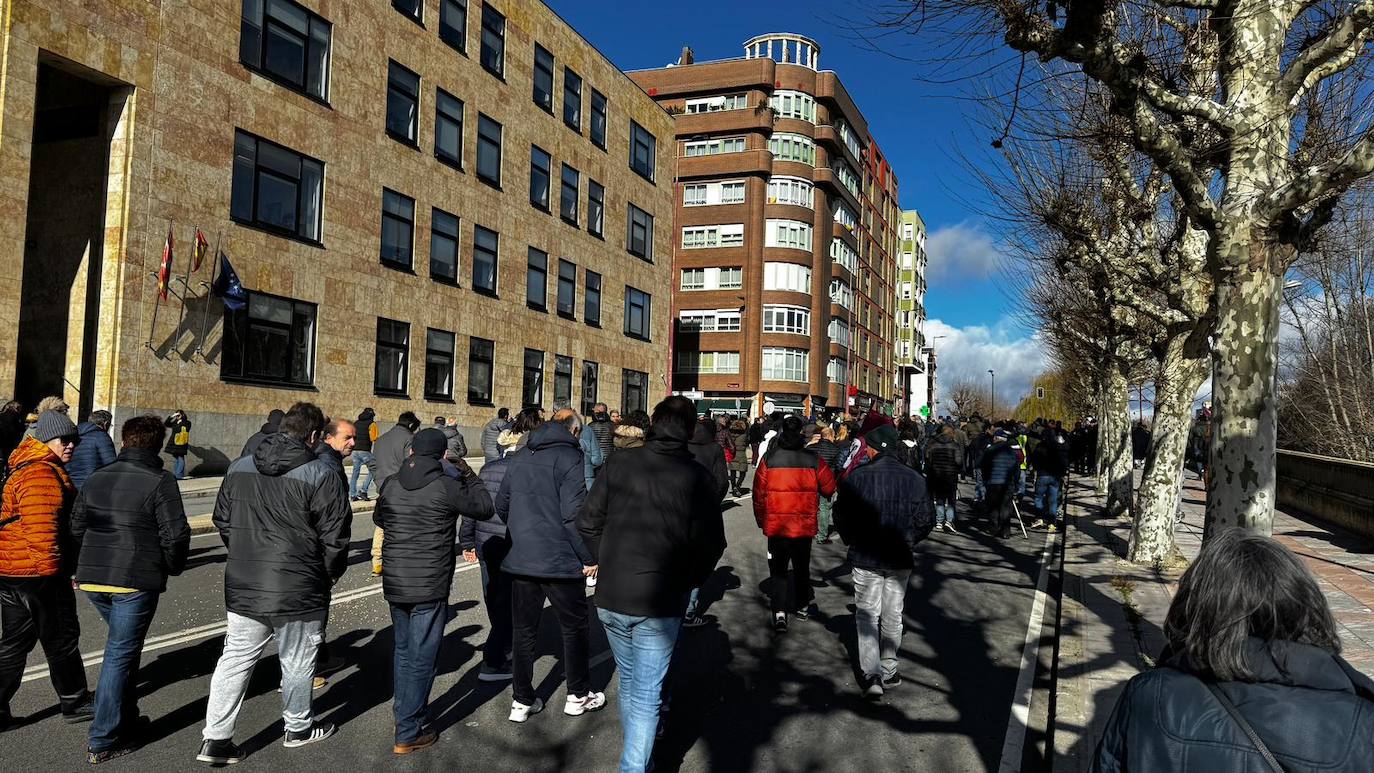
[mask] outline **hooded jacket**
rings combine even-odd
[[[167,576],[180,574],[185,566],[191,536],[177,482],[156,451],[137,448],[125,448],[114,463],[93,473],[86,488],[78,496],[72,511],[72,535],[79,550],[75,578],[79,582],[158,592],[165,590]]]
[[[164,452],[174,457],[187,455],[189,448],[190,431],[192,427],[191,421],[183,414],[180,419],[174,419],[170,416],[164,420],[164,424],[170,431],[164,448]]]
[[[848,548],[848,560],[855,567],[878,571],[899,571],[913,569],[915,546],[930,534],[934,527],[933,502],[924,477],[890,453],[881,453],[853,471],[841,481],[834,509],[835,524]]]
[[[501,452],[498,440],[501,433],[509,428],[510,423],[498,417],[490,420],[483,428],[481,435],[481,444],[485,462],[489,462],[500,457]]]
[[[1066,439],[1061,435],[1050,434],[1038,444],[1030,454],[1029,459],[1030,463],[1038,473],[1062,480],[1068,468],[1068,444]]]
[[[74,449],[71,461],[64,467],[77,490],[81,490],[92,473],[114,462],[117,456],[114,444],[108,432],[88,420],[78,425],[79,444]]]
[[[261,426],[259,430],[249,437],[240,453],[239,457],[248,456],[252,454],[260,443],[269,436],[279,432],[281,419],[285,416],[281,410],[274,410],[269,413],[268,419]]]
[[[375,439],[374,433],[376,427],[375,412],[369,408],[360,412],[355,423],[355,451],[372,452]]]
[[[964,468],[964,450],[955,438],[942,433],[929,443],[926,452],[927,471],[930,475],[945,478],[957,478]]]
[[[461,459],[467,457],[468,451],[465,440],[457,427],[452,425],[447,425],[439,428],[446,440],[446,444],[445,458],[450,459]]]
[[[732,424],[729,430],[730,439],[734,456],[728,463],[729,470],[737,472],[747,472],[749,461],[747,453],[749,446],[747,427],[739,426]]]
[[[352,514],[346,486],[328,464],[319,460],[304,442],[281,432],[265,439],[251,455],[232,462],[220,488],[212,519],[228,551],[225,569],[225,598],[228,611],[251,616],[297,616],[325,610],[328,604],[330,587],[346,571]]]
[[[698,422],[695,426],[692,438],[688,443],[688,447],[695,461],[707,470],[710,474],[717,501],[723,500],[729,488],[729,476],[723,450],[718,442],[716,434],[708,424]]]
[[[1281,641],[1267,643],[1252,637],[1246,644],[1248,666],[1257,678],[1255,682],[1220,682],[1216,683],[1288,773],[1369,771],[1374,757],[1374,682],[1338,656],[1310,645]],[[1136,771],[1170,771],[1174,773],[1209,773],[1219,771],[1266,773],[1270,770],[1251,741],[1196,675],[1186,656],[1165,652],[1158,667],[1130,679],[1107,722],[1091,769],[1097,773],[1130,773]]]
[[[458,542],[461,550],[475,550],[494,538],[506,539],[508,532],[505,522],[496,512],[493,504],[493,513],[490,518],[480,520],[465,516],[460,526]],[[479,474],[479,479],[493,502],[495,502],[512,456],[520,450],[511,450],[502,457],[484,464]]]
[[[690,589],[701,586],[712,573],[726,546],[719,499],[712,496],[715,483],[689,450],[686,435],[681,427],[657,425],[649,429],[643,451],[614,455],[590,495],[579,525],[593,563],[598,565],[598,581],[595,602],[600,608],[628,615],[655,617],[679,617],[684,614]]]
[[[446,475],[438,458],[412,455],[397,474],[383,484],[373,516],[374,523],[384,531],[382,554],[384,596],[389,603],[412,604],[448,598],[455,568],[455,537],[460,516],[480,520],[490,518],[493,512],[491,498],[475,474],[456,479]]]
[[[512,546],[502,565],[503,570],[515,575],[553,579],[583,578],[583,567],[594,563],[578,532],[576,522],[587,495],[581,451],[578,440],[560,423],[548,422],[530,432],[523,452],[511,456],[495,502],[496,513],[505,521]]]
[[[837,484],[834,472],[815,452],[805,448],[786,448],[786,435],[778,435],[768,453],[764,454],[756,469],[753,487],[753,502],[756,521],[767,537],[814,537],[817,533],[817,517],[820,495],[829,497],[835,493]]]
[[[985,485],[1005,485],[1014,481],[1019,462],[1017,451],[1009,439],[996,442],[989,446],[982,456],[980,466],[983,473],[983,477]]]
[[[383,486],[386,480],[399,472],[407,457],[407,450],[415,434],[402,425],[398,424],[392,427],[375,441],[373,450],[376,460],[376,478]]]
[[[25,437],[9,457],[10,476],[5,483],[0,501],[0,577],[20,578],[53,576],[70,569],[73,550],[69,529],[69,513],[75,497],[75,489],[57,456],[46,445],[31,437]]]

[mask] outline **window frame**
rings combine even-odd
[[[434,155],[440,161],[460,171],[464,170],[463,157],[465,113],[465,102],[441,88],[436,87],[435,106]],[[440,146],[441,138],[440,126],[445,124],[456,124],[457,145],[456,153],[451,154]],[[456,117],[446,109],[445,101],[456,103]]]
[[[439,0],[440,10],[439,35],[441,40],[462,54],[467,55],[467,28],[469,8],[466,0]],[[461,9],[462,21],[461,27],[457,27],[450,23],[448,11],[450,7]]]
[[[624,323],[623,330],[625,336],[637,340],[648,342],[652,342],[652,296],[646,292],[627,284],[625,288],[624,305]],[[634,313],[635,309],[639,309],[639,315],[642,321],[641,329],[637,329],[633,325]]]
[[[561,164],[560,179],[560,218],[565,222],[576,227],[580,227],[579,216],[581,173],[565,161]]]
[[[227,383],[256,384],[310,389],[314,387],[315,363],[317,349],[318,319],[318,304],[264,292],[245,289],[246,299],[243,308],[235,310],[225,306],[223,314],[223,331],[219,375],[220,380]],[[258,325],[286,332],[289,346],[294,346],[299,333],[307,353],[304,359],[307,376],[303,380],[291,377],[292,364],[289,350],[284,368],[286,375],[280,379],[265,375],[247,375],[246,345],[255,320],[251,313],[255,297],[292,305],[292,320],[289,325],[261,317],[255,318]],[[308,332],[297,329],[297,313],[308,309],[310,321]],[[236,358],[238,366],[237,373],[226,373],[226,367]],[[236,350],[232,349],[230,329],[239,344]]]
[[[410,323],[378,316],[374,344],[374,376],[373,391],[376,396],[407,397],[409,383]],[[400,388],[382,386],[380,382],[381,371],[380,367],[383,347],[399,352],[401,356],[399,378]],[[381,336],[385,325],[391,325],[393,330],[400,329],[394,326],[403,326],[405,342],[383,341]]]
[[[653,239],[654,215],[638,207],[632,202],[627,202],[626,250],[631,254],[647,262],[653,263]],[[642,253],[635,250],[635,236],[637,228],[644,228],[644,249]],[[641,224],[636,222],[636,213],[643,216],[645,223]]]
[[[423,27],[424,0],[391,0],[392,7],[404,17]],[[412,7],[408,9],[403,7],[403,3]]]
[[[236,127],[231,169],[230,216],[235,222],[281,236],[316,246],[323,246],[322,236],[325,178],[325,164],[319,160]],[[282,152],[295,156],[299,164],[299,170],[294,180],[297,190],[294,218],[297,227],[292,229],[258,218],[261,175],[265,173],[276,178],[289,181],[285,173],[266,166],[259,160],[263,143]],[[250,212],[247,217],[234,211],[235,189],[241,187],[234,181],[241,171],[239,148],[240,137],[245,138],[253,143],[252,166],[249,179],[245,181],[249,198],[248,205]],[[315,166],[318,173],[318,188],[313,227],[314,236],[300,233],[303,223],[301,215],[306,206],[306,189],[302,182],[305,178],[304,171],[307,163]]]
[[[487,0],[483,0],[481,20],[481,39],[479,55],[479,62],[483,69],[504,82],[505,49],[506,17],[494,8]],[[495,42],[493,44],[488,38],[489,33]]]
[[[422,89],[422,80],[420,75],[394,60],[388,60],[387,94],[386,105],[386,122],[385,129],[388,136],[405,145],[415,148],[419,148],[419,112],[421,107],[420,96]],[[393,128],[391,119],[392,115],[393,97],[411,99],[409,134],[400,132]],[[404,83],[397,83],[397,75],[413,77],[415,86],[411,87]]]
[[[584,289],[583,318],[585,323],[593,327],[601,327],[601,320],[603,284],[603,278],[601,274],[584,268]]]
[[[605,203],[605,188],[601,183],[588,177],[587,206],[587,231],[595,237],[604,239]],[[592,196],[594,191],[598,192],[596,196]]]
[[[655,182],[656,170],[656,152],[657,137],[631,118],[630,123],[630,134],[629,165],[631,170],[650,182]],[[647,167],[642,168],[636,165],[637,157],[641,148],[645,149],[643,155],[647,160]]]
[[[551,154],[536,145],[531,144],[530,161],[530,204],[537,209],[546,213],[551,213],[551,182],[552,160]],[[542,173],[542,201],[537,195],[536,185],[537,181],[536,173]],[[538,166],[537,162],[542,162],[542,166]]]
[[[384,186],[382,190],[382,220],[379,255],[380,263],[385,267],[413,273],[414,268],[415,236],[415,199],[407,195]],[[388,220],[402,225],[408,229],[409,237],[405,246],[407,259],[403,260],[388,256],[386,237]],[[409,217],[399,211],[388,210],[388,197],[398,205],[409,205]]]
[[[764,346],[762,350],[762,354],[760,362],[760,379],[767,381],[784,381],[802,383],[807,382],[809,377],[809,358],[807,350],[793,347]],[[776,357],[780,356],[785,359],[780,368],[776,363],[769,367],[768,362],[770,354]],[[800,368],[795,368],[796,362],[788,362],[794,359],[800,363]]]
[[[591,92],[589,130],[589,137],[595,146],[604,151],[607,147],[607,137],[609,116],[608,97],[592,87]]]
[[[533,407],[542,409],[546,352],[525,347],[522,363],[522,384],[521,401],[522,409]],[[539,360],[537,368],[531,364],[533,360],[532,355],[537,355]]]
[[[476,175],[479,180],[499,190],[501,190],[503,153],[503,124],[479,111],[478,117],[477,150]],[[483,170],[483,153],[484,143],[488,147],[494,145],[496,169],[494,178]],[[496,131],[495,139],[489,136],[487,130],[489,126],[494,126]]]
[[[467,403],[474,405],[494,405],[494,379],[495,341],[474,336],[469,336]],[[486,364],[486,371],[485,398],[478,396],[474,397],[474,366]]]
[[[526,298],[526,308],[540,312],[547,313],[548,269],[548,253],[531,245],[527,247]],[[537,273],[540,283],[540,293],[537,299],[533,297],[534,284],[532,279]]]
[[[811,335],[811,308],[787,304],[764,304],[761,315],[762,325],[762,332],[766,334]]]
[[[576,299],[577,265],[563,258],[559,257],[555,308],[558,316],[570,320],[576,320]],[[564,303],[564,293],[566,287],[567,293],[567,304]]]
[[[577,133],[581,134],[583,79],[578,73],[565,65],[564,70],[562,97],[562,119],[565,125],[572,129]]]
[[[332,22],[293,0],[255,0],[257,17],[250,20],[248,15],[250,2],[243,3],[240,15],[239,61],[247,69],[273,82],[308,98],[328,106],[332,65]],[[300,37],[300,31],[291,27],[284,21],[272,15],[270,7],[275,1],[306,14],[306,32],[302,41],[302,78],[300,83],[295,82],[292,77],[269,69],[268,32],[269,23],[296,38]],[[319,42],[315,34],[315,26],[317,22],[323,27],[324,51],[319,65],[320,94],[314,94],[309,87],[311,73],[312,53],[317,53],[313,46]]]
[[[581,411],[584,416],[590,417],[593,412],[593,408],[598,401],[599,379],[599,362],[584,359],[581,370],[581,398],[580,405]]]
[[[461,230],[462,222],[460,217],[437,207],[432,207],[431,212],[430,244],[429,257],[429,274],[432,280],[455,286],[459,285],[458,277],[461,269]],[[435,268],[435,248],[436,242],[441,239],[451,241],[453,252],[453,269],[452,276],[436,273]],[[446,230],[441,231],[439,224],[446,218],[451,218],[453,226],[451,234]]]
[[[500,235],[497,231],[485,227],[479,224],[474,224],[472,256],[472,280],[470,286],[474,292],[496,298],[499,291],[499,261]],[[484,257],[490,254],[491,272],[491,281],[489,287],[478,281],[478,270],[479,256]],[[479,243],[479,235],[490,234],[492,239],[492,246],[488,247]]]
[[[553,406],[565,405],[571,408],[573,404],[573,371],[574,361],[572,356],[555,354],[553,401]],[[566,394],[562,395],[564,385],[566,385]]]
[[[621,407],[623,416],[637,410],[647,412],[648,402],[649,381],[647,372],[633,370],[626,368],[622,368],[622,392]],[[632,381],[637,382],[637,388],[639,392],[639,400],[633,403],[630,402],[631,389]]]
[[[453,394],[455,377],[456,351],[456,336],[454,332],[433,328],[426,328],[426,351],[424,393],[424,399],[433,401],[454,402]],[[448,386],[446,392],[432,391],[430,387],[432,371],[432,357],[438,355],[447,357],[447,364]],[[449,348],[446,352],[441,349],[434,348],[432,341],[434,334],[448,337]]]
[[[539,107],[549,114],[553,114],[553,102],[555,73],[554,69],[556,61],[554,55],[540,44],[535,41],[534,46],[532,76],[532,101]],[[541,75],[545,75],[547,79],[547,88],[542,95],[546,98],[541,102]],[[547,63],[541,61],[541,53],[547,56]]]

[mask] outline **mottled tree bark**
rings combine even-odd
[[[1108,514],[1115,516],[1125,515],[1130,511],[1133,482],[1133,470],[1130,437],[1129,390],[1126,374],[1114,368],[1109,374],[1106,383],[1103,419],[1100,424],[1099,443],[1104,445],[1104,471],[1106,498],[1105,508]]]

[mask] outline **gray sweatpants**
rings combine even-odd
[[[203,738],[209,740],[231,740],[237,719],[253,669],[268,643],[275,634],[282,675],[283,716],[286,731],[304,731],[313,725],[311,702],[317,651],[322,641],[326,610],[304,616],[261,618],[246,616],[230,611],[223,652],[212,677]]]
[[[852,573],[855,595],[857,640],[860,670],[866,676],[879,676],[887,680],[897,673],[897,655],[904,631],[904,599],[911,570],[877,571],[854,567]]]

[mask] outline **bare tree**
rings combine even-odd
[[[964,378],[958,380],[951,384],[943,398],[953,408],[953,415],[966,417],[975,415],[988,417],[992,405],[991,394],[987,388],[977,384],[972,380]]]

